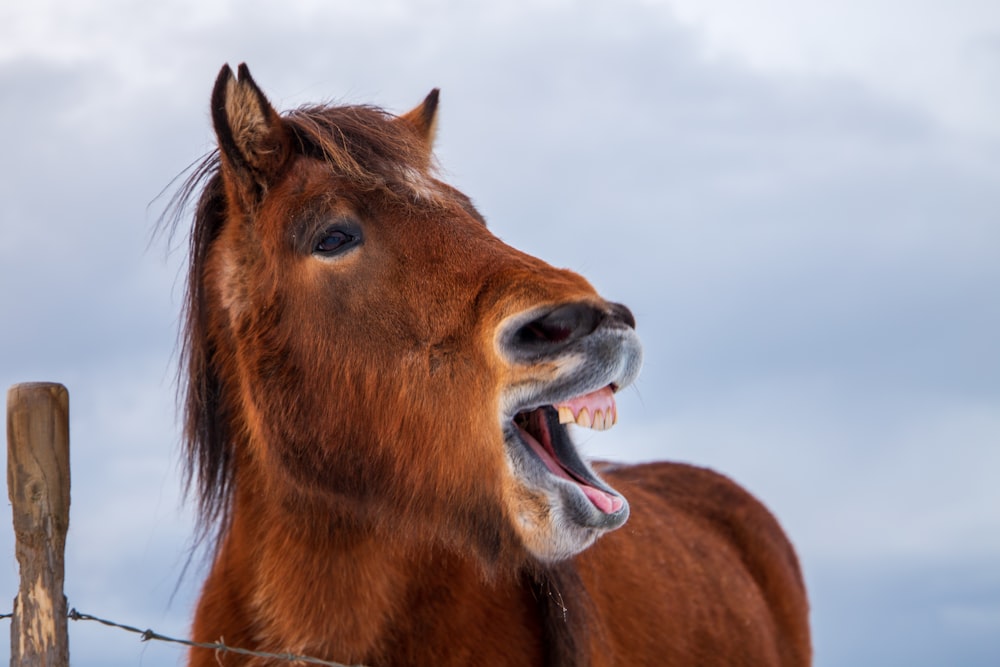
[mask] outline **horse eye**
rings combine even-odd
[[[355,236],[342,230],[330,230],[323,233],[316,244],[313,252],[323,255],[332,255],[349,245],[356,240]]]

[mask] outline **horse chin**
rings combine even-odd
[[[543,561],[555,561],[569,558],[589,547],[599,536],[624,524],[630,514],[626,499],[605,483],[579,455],[555,407],[544,406],[519,413],[505,430],[508,458],[520,490],[514,496],[512,512],[516,529],[529,552]]]

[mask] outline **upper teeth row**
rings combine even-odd
[[[558,411],[560,424],[574,423],[583,427],[601,431],[608,429],[617,423],[617,413],[613,408],[603,411],[599,409],[595,409],[592,416],[588,408],[582,408],[578,414],[574,416],[572,409],[567,406],[559,406]]]

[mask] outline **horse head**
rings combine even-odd
[[[186,406],[188,448],[205,516],[227,519],[243,503],[275,506],[300,519],[302,531],[358,530],[410,543],[432,543],[476,552],[486,564],[527,554],[544,561],[568,558],[627,520],[629,504],[580,457],[568,434],[568,423],[604,430],[617,422],[614,394],[636,378],[642,354],[631,312],[602,298],[584,278],[514,249],[493,235],[468,198],[436,177],[432,152],[438,97],[436,90],[411,112],[396,117],[368,106],[315,106],[279,115],[242,64],[237,75],[225,66],[214,87],[211,110],[220,150],[209,166],[193,235],[186,346],[189,386]]]

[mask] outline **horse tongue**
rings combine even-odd
[[[545,416],[540,410],[532,413],[531,418],[534,422],[534,430],[539,434],[538,438],[525,428],[517,426],[521,436],[528,445],[539,457],[550,472],[561,479],[572,482],[578,486],[593,505],[606,514],[617,513],[624,505],[623,499],[613,494],[608,493],[587,483],[584,479],[570,471],[564,464],[560,463],[552,443],[551,433],[545,422]]]
[[[578,485],[586,496],[598,509],[607,514],[611,514],[620,510],[625,503],[620,497],[614,496],[592,486],[582,483]]]

